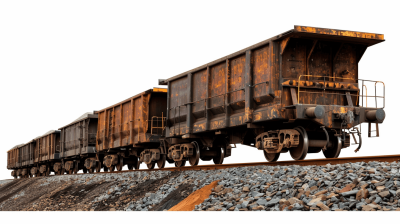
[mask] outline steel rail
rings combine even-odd
[[[174,171],[195,170],[207,170],[224,169],[237,167],[258,166],[281,166],[298,165],[302,166],[319,165],[325,165],[330,164],[332,165],[348,163],[377,161],[382,162],[395,162],[400,161],[400,155],[382,155],[378,156],[354,157],[331,158],[325,159],[314,159],[294,161],[294,160],[285,161],[269,162],[240,163],[225,164],[213,165],[207,165],[180,167],[175,167],[159,169],[149,170],[145,171],[164,170]],[[142,171],[140,170],[134,170],[137,171]]]
[[[369,162],[373,161],[382,162],[396,162],[400,161],[400,153],[395,155],[380,155],[376,156],[354,157],[331,158],[323,159],[314,159],[294,161],[294,160],[271,162],[264,162],[242,163],[221,164],[215,165],[200,165],[196,166],[174,167],[169,167],[161,169],[143,169],[133,170],[115,171],[109,172],[91,173],[65,174],[66,175],[73,175],[96,174],[110,174],[130,172],[138,172],[161,171],[175,171],[198,170],[215,170],[233,168],[238,167],[261,166],[288,166],[292,165],[307,166],[311,166],[316,165],[321,166],[329,164],[333,165],[340,164],[362,162]],[[53,175],[49,176],[37,176],[42,177],[63,176],[64,175]],[[20,179],[26,179],[24,178],[17,178]]]
[[[161,169],[150,169],[128,170],[123,171],[103,172],[100,173],[121,173],[125,172],[158,171],[174,171],[197,170],[212,170],[232,168],[237,167],[260,166],[282,166],[297,165],[301,166],[324,165],[330,164],[332,165],[348,163],[365,162],[375,161],[384,162],[395,162],[400,161],[400,154],[395,155],[381,155],[377,156],[355,157],[329,158],[327,159],[313,159],[296,161],[292,160],[285,161],[269,162],[238,163],[212,165],[184,166],[186,167],[169,167]]]

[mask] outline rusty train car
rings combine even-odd
[[[238,144],[254,147],[262,151],[267,161],[277,161],[281,153],[289,153],[294,160],[303,160],[308,153],[318,153],[322,151],[326,158],[337,158],[342,149],[349,147],[351,137],[358,146],[356,152],[362,147],[361,124],[368,123],[368,136],[371,136],[373,125],[379,137],[379,124],[385,120],[384,82],[359,79],[358,64],[368,47],[384,41],[384,36],[380,34],[298,26],[293,29],[227,56],[170,78],[159,80],[159,85],[166,85],[167,89],[153,88],[104,109],[86,114],[56,131],[52,131],[25,144],[19,145],[8,151],[8,159],[7,168],[13,170],[12,177],[57,174],[84,172],[94,172],[120,170],[126,164],[129,170],[138,169],[141,163],[145,163],[148,169],[163,168],[168,161],[178,167],[185,166],[187,161],[194,167],[200,160],[207,161],[212,160],[216,164],[222,164],[225,158],[230,156],[232,149]],[[367,85],[375,89],[374,95],[367,95]],[[372,98],[375,102],[374,107],[367,107],[367,101]],[[377,94],[377,89],[383,91],[381,96]],[[383,103],[378,107],[378,100]]]
[[[99,120],[98,123],[96,149],[105,156],[102,158],[97,158],[97,161],[103,161],[106,168],[112,171],[116,168],[120,171],[125,164],[131,171],[133,168],[138,169],[141,162],[145,163],[149,169],[154,169],[156,162],[159,168],[165,167],[165,155],[160,152],[160,141],[164,126],[167,101],[167,90],[163,88],[153,88],[100,111],[96,111]]]
[[[152,170],[156,163],[160,169],[165,166],[165,155],[160,153],[160,140],[164,129],[167,99],[167,90],[163,88],[153,88],[132,97],[102,110],[84,114],[69,124],[40,136],[25,144],[17,145],[7,152],[7,168],[13,170],[11,175],[15,178],[23,178],[37,176],[49,176],[53,171],[56,175],[75,174],[81,170],[85,173],[90,173],[104,171],[122,170],[123,165],[127,165],[130,170],[138,168],[143,161]],[[159,162],[151,162],[154,158]]]
[[[200,159],[205,160],[213,159],[216,164],[222,163],[224,158],[230,156],[232,145],[243,144],[263,150],[265,157],[268,161],[276,161],[281,153],[289,153],[294,160],[303,160],[308,153],[317,153],[322,151],[326,158],[338,157],[342,149],[350,146],[350,135],[358,134],[359,139],[358,143],[361,148],[361,136],[356,126],[362,123],[377,124],[382,123],[385,117],[383,108],[363,106],[359,99],[364,97],[361,91],[365,83],[370,82],[376,86],[384,82],[359,79],[358,64],[368,47],[384,41],[384,35],[378,34],[298,26],[293,29],[235,53],[165,80],[159,80],[159,85],[168,85],[167,123],[165,136],[168,147],[168,158],[174,160],[177,166],[183,166],[187,160],[192,165],[196,165]],[[380,96],[375,95],[375,100]]]
[[[59,128],[60,132],[60,146],[61,144],[60,153],[61,161],[55,163],[53,168],[55,173],[60,174],[64,174],[65,172],[70,174],[74,173],[76,174],[79,170],[83,170],[84,173],[90,172],[91,174],[95,169],[99,172],[101,168],[101,164],[97,163],[95,167],[87,169],[85,165],[86,160],[92,158],[96,156],[96,135],[98,122],[98,118],[97,114],[90,113],[86,113],[81,116],[69,124]]]

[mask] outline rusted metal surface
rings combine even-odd
[[[96,141],[97,159],[101,165],[107,169],[114,170],[114,169],[121,170],[126,163],[129,169],[137,168],[141,162],[146,161],[144,158],[150,156],[155,150],[159,154],[161,153],[160,144],[160,138],[163,133],[166,123],[167,89],[161,88],[153,88],[134,96],[114,105],[95,112],[98,116],[97,136]],[[147,165],[154,166],[156,161],[149,161]],[[90,160],[86,163],[90,164]]]
[[[348,31],[333,29],[320,28],[303,26],[294,26],[294,29],[289,30],[281,34],[275,36],[246,48],[211,62],[188,71],[164,80],[159,84],[165,84],[171,81],[187,75],[187,74],[192,73],[199,71],[208,67],[225,61],[230,58],[234,58],[245,53],[246,51],[251,50],[257,49],[274,41],[280,40],[284,43],[282,49],[288,41],[290,37],[295,37],[295,38],[304,36],[309,37],[315,37],[334,40],[341,40],[350,41],[361,42],[367,46],[371,46],[378,43],[384,41],[384,34],[363,33],[365,32]],[[325,30],[323,32],[320,30]]]
[[[345,37],[360,38],[378,40],[384,41],[384,35],[382,34],[367,33],[363,32],[351,31],[339,30],[313,27],[301,26],[295,26],[295,31],[298,32],[311,33],[327,35]]]
[[[20,144],[13,147],[13,148],[8,151],[7,152],[7,168],[9,169],[13,169],[21,167],[21,161],[22,159],[20,147],[24,144]]]
[[[97,142],[96,147],[98,151],[102,151],[122,147],[140,147],[140,144],[152,142],[159,142],[158,135],[151,135],[152,118],[165,116],[166,112],[166,89],[154,88],[132,97],[112,106],[96,112],[98,115]]]
[[[170,99],[168,120],[171,125],[167,130],[167,137],[237,126],[253,121],[257,122],[272,119],[292,119],[295,115],[290,110],[282,112],[281,107],[293,105],[292,95],[288,93],[289,87],[300,87],[302,91],[297,97],[298,103],[307,104],[338,105],[346,106],[348,102],[345,91],[353,91],[352,100],[356,102],[358,87],[358,61],[367,45],[360,38],[369,40],[373,43],[383,41],[383,35],[377,35],[357,32],[296,26],[294,30],[284,39],[276,40],[278,44],[272,41],[267,42],[262,46],[257,45],[258,49],[242,51],[241,55],[236,53],[233,57],[227,56],[225,61],[201,67],[198,71],[191,70],[186,75],[182,74],[174,78],[166,79],[164,83],[171,82],[169,95]],[[327,35],[326,39],[335,38],[336,42],[309,39],[315,34]],[[351,37],[353,43],[340,42],[340,37]],[[228,119],[219,115],[227,113],[228,107],[231,114]],[[279,47],[286,49],[280,56],[277,51]],[[188,114],[188,104],[193,106],[192,112]],[[193,95],[192,101],[188,102],[188,95]],[[308,81],[297,81],[302,76]],[[301,38],[303,33],[308,34],[307,38]],[[189,73],[193,80],[188,84]],[[193,119],[193,123],[184,122]],[[194,126],[191,132],[190,126]],[[360,41],[359,45],[354,43]],[[309,74],[305,78],[304,74]],[[188,119],[189,114],[192,119]]]
[[[60,131],[56,130],[52,130],[35,139],[36,143],[34,151],[34,162],[37,163],[47,162],[53,160],[59,160],[60,158]]]
[[[80,117],[70,124],[63,127],[59,128],[61,137],[61,149],[60,153],[62,158],[66,158],[72,156],[77,156],[83,154],[96,153],[96,147],[95,149],[96,141],[97,126],[98,114],[86,113]]]
[[[297,127],[306,127],[305,131],[312,143],[309,150],[308,144],[303,144],[299,147],[305,147],[305,152],[317,152],[330,146],[334,147],[337,136],[341,136],[342,148],[348,146],[346,136],[351,133],[350,129],[362,123],[382,123],[385,116],[383,108],[369,108],[363,106],[363,99],[370,97],[383,100],[384,108],[384,88],[382,95],[366,96],[359,90],[368,82],[374,86],[383,82],[359,79],[358,64],[368,47],[384,41],[384,35],[370,33],[299,26],[295,26],[294,29],[222,58],[168,79],[160,80],[160,84],[168,85],[168,95],[166,137],[170,146],[197,141],[203,151],[207,148],[224,147],[228,148],[230,144],[242,144],[256,146],[255,137],[265,132],[283,129],[292,131]],[[326,145],[321,148],[315,143],[325,139]],[[296,156],[292,158],[304,159],[304,156]],[[339,156],[336,151],[332,155]]]

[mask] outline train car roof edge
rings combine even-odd
[[[142,95],[152,92],[162,92],[166,93],[167,91],[167,89],[165,88],[153,87],[155,88],[149,89],[147,90],[135,95],[117,103],[100,110],[94,111],[94,114],[98,114],[105,111],[106,110],[122,104],[128,102],[133,98],[134,99],[140,97]]]
[[[98,118],[98,115],[93,112],[88,112],[84,114],[79,117],[72,122],[59,128],[58,130],[60,130],[64,128],[79,122],[86,119],[91,118]]]
[[[185,72],[179,74],[167,79],[159,79],[159,85],[167,85],[169,81],[175,80],[185,76],[190,73],[192,73],[208,67],[222,62],[229,58],[232,58],[239,55],[244,53],[248,50],[252,50],[267,44],[267,43],[295,35],[301,35],[315,37],[322,37],[330,39],[338,39],[347,40],[351,39],[356,40],[367,40],[371,43],[366,45],[371,46],[377,43],[384,41],[384,35],[382,34],[368,33],[364,32],[352,31],[324,28],[312,27],[306,26],[294,25],[294,29],[289,30],[280,34],[255,44],[248,47],[208,63]]]

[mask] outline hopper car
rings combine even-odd
[[[299,26],[295,25],[293,29],[227,56],[164,80],[159,80],[159,85],[168,85],[167,117],[165,138],[167,143],[165,150],[169,159],[174,160],[177,166],[183,166],[187,160],[192,165],[196,165],[199,160],[213,160],[215,164],[221,164],[225,157],[231,156],[231,149],[237,144],[247,145],[263,151],[265,158],[269,161],[277,161],[281,153],[289,153],[294,160],[303,160],[308,153],[317,153],[322,151],[325,157],[330,158],[338,157],[342,149],[350,147],[350,136],[354,137],[358,151],[362,143],[359,125],[363,123],[369,123],[369,137],[373,131],[371,127],[376,126],[376,133],[379,134],[378,124],[382,123],[385,118],[384,103],[384,83],[380,81],[364,80],[360,78],[358,65],[368,47],[384,41],[384,35],[378,34]],[[373,95],[362,94],[368,85],[376,90]],[[376,102],[374,108],[362,104],[367,98]]]

